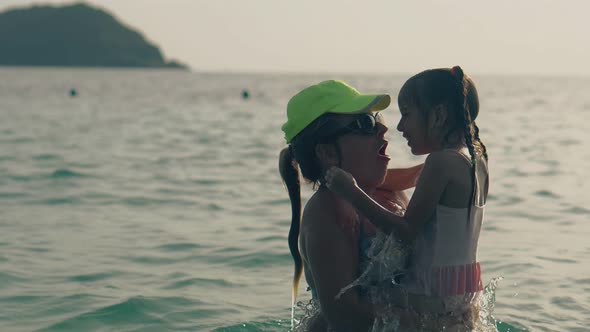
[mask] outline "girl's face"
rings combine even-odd
[[[343,127],[350,128],[350,124],[358,120],[365,123],[370,123],[368,116],[374,117],[374,127],[373,131],[365,132],[354,130],[345,133],[338,137],[336,144],[340,151],[340,161],[339,166],[353,175],[360,187],[366,190],[374,189],[384,181],[388,163],[391,158],[386,154],[387,142],[384,137],[385,132],[389,129],[385,125],[381,116],[374,113],[365,113],[357,115],[345,116],[338,120],[342,122]]]
[[[412,154],[417,155],[421,155],[429,153],[432,151],[432,145],[429,141],[428,137],[427,120],[417,106],[412,103],[399,103],[401,118],[397,126],[397,130],[401,132],[404,138],[406,138],[408,145],[411,149]]]

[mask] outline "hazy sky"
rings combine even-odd
[[[180,60],[196,70],[311,72],[356,72],[414,73],[426,68],[459,64],[471,73],[590,75],[590,1],[585,0],[356,0],[90,0],[87,3],[107,9],[125,23],[141,31],[151,41],[160,47],[166,57]],[[25,6],[35,3],[72,3],[64,0],[31,1],[27,0],[0,0],[0,10],[15,6]]]

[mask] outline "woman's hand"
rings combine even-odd
[[[346,199],[351,199],[358,188],[356,181],[352,175],[338,167],[335,166],[328,169],[325,175],[325,182],[327,187],[334,192],[339,195]]]

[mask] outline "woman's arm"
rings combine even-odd
[[[346,227],[347,222],[355,219],[355,213],[350,205],[327,190],[324,194],[330,198],[307,203],[303,218],[304,225],[302,234],[305,238],[302,250],[311,273],[323,316],[332,328],[338,331],[367,331],[372,325],[374,318],[372,306],[361,300],[356,288],[350,289],[341,296],[336,298],[341,289],[353,282],[358,276],[358,246],[355,232],[350,227]]]
[[[423,168],[425,164],[421,164],[408,168],[392,168],[387,170],[386,176],[384,182],[377,188],[380,190],[384,190],[392,192],[400,192],[407,189],[415,187],[418,179]]]
[[[409,168],[393,168],[387,170],[386,177],[384,181],[376,190],[373,194],[372,198],[389,210],[397,214],[404,213],[408,206],[409,199],[404,190],[415,187],[418,178],[423,168],[423,163]]]

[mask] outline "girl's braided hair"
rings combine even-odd
[[[479,111],[479,105],[477,93],[473,81],[468,77],[464,73],[460,66],[455,66],[449,71],[453,77],[457,80],[459,94],[458,99],[462,101],[463,116],[464,134],[467,146],[469,150],[473,165],[475,162],[475,153],[482,153],[485,159],[488,160],[487,150],[486,146],[481,140],[479,136],[479,129],[475,121]],[[477,102],[474,110],[472,111],[472,107],[469,102],[470,92],[470,86],[472,91],[471,99],[475,98]]]

